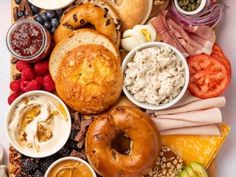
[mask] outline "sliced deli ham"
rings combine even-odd
[[[166,10],[161,12],[158,16],[150,20],[150,22],[156,29],[159,37],[162,41],[171,45],[178,49],[182,52],[185,57],[199,54],[204,53],[210,55],[212,51],[212,48],[216,40],[215,33],[210,27],[206,26],[184,26],[177,23],[168,15],[168,11]]]

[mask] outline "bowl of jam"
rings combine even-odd
[[[28,19],[24,19],[18,21],[10,27],[10,28],[7,34],[7,46],[13,57],[17,59],[31,62],[35,62],[42,59],[46,57],[50,54],[51,44],[51,37],[48,31],[46,31],[42,25],[37,22],[33,20]]]

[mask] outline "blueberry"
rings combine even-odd
[[[21,0],[15,0],[15,2],[16,4],[20,4],[21,2]]]
[[[18,17],[19,18],[20,18],[25,15],[24,12],[25,11],[18,11],[17,15]]]
[[[32,4],[30,4],[31,9],[33,13],[34,14],[38,13],[40,10],[40,9]]]
[[[59,24],[58,19],[56,18],[52,18],[51,20],[51,24],[53,27],[57,27]]]
[[[66,146],[64,147],[58,152],[60,156],[65,157],[70,155],[71,151],[69,147]]]
[[[51,26],[50,22],[46,21],[44,23],[44,27],[48,29],[52,28],[51,27]]]
[[[47,10],[46,15],[48,19],[55,17],[56,15],[55,11],[48,11]]]
[[[41,16],[44,22],[46,22],[48,19],[45,12],[41,14]]]
[[[50,29],[50,33],[53,34],[55,32],[56,28],[57,27],[53,27]]]
[[[34,18],[34,20],[40,23],[41,24],[43,24],[43,20],[42,16],[38,15],[37,14]]]

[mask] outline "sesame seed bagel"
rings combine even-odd
[[[104,177],[138,177],[147,172],[147,170],[153,167],[158,157],[160,148],[160,140],[159,133],[151,119],[143,112],[137,108],[133,107],[125,106],[121,106],[112,110],[107,113],[101,115],[92,122],[89,128],[87,133],[85,146],[86,152],[87,157],[89,162],[93,167],[97,173]],[[112,147],[112,140],[121,132],[131,139],[129,154],[122,154]]]
[[[54,34],[54,39],[56,44],[57,43],[61,40],[66,37],[73,31],[82,28],[87,24],[94,26],[95,30],[108,37],[118,46],[119,46],[120,42],[120,26],[121,26],[119,18],[115,10],[110,5],[105,3],[101,1],[97,1],[95,0],[86,2],[85,0],[84,1],[84,3],[82,2],[72,9],[65,13],[61,19],[61,23],[56,30]]]

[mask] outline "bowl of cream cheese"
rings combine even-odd
[[[145,109],[150,110],[160,110],[168,108],[172,106],[178,102],[182,98],[186,91],[188,86],[189,80],[189,70],[188,65],[184,56],[175,48],[168,44],[160,42],[148,42],[140,45],[130,51],[123,61],[122,67],[124,78],[123,92],[128,98],[131,101],[138,106]]]
[[[6,116],[5,123],[5,130],[10,143],[16,150],[25,155],[30,157],[37,158],[41,158],[49,156],[55,153],[61,149],[67,141],[70,135],[71,129],[71,119],[70,114],[66,106],[57,96],[45,91],[32,91],[24,94],[18,97],[10,106]]]
[[[56,10],[61,9],[69,5],[75,1],[73,0],[29,0],[29,2],[38,7],[42,9],[51,10]]]

